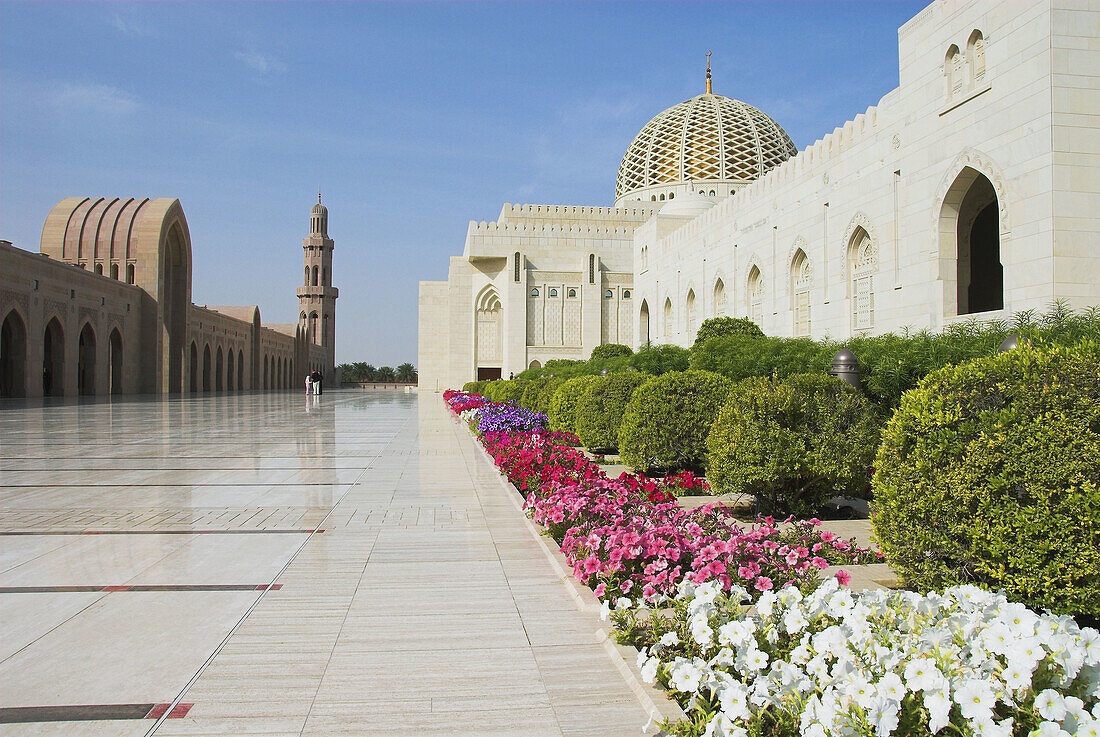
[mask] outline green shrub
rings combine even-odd
[[[700,345],[707,339],[731,335],[743,335],[753,337],[763,337],[764,333],[757,324],[747,318],[715,317],[704,320],[697,333],[693,347]]]
[[[535,406],[531,409],[540,413],[549,414],[551,400],[554,394],[557,390],[567,379],[559,377],[547,377],[546,382],[539,390]]]
[[[674,371],[686,371],[689,367],[689,351],[679,346],[671,345],[660,345],[656,346],[645,346],[630,358],[629,365],[646,374],[655,376]]]
[[[1074,347],[1025,347],[935,371],[905,396],[887,427],[876,459],[874,531],[884,555],[909,584],[926,590],[967,582],[993,589],[1004,588],[1011,598],[1034,607],[1046,607],[1061,613],[1100,615],[1100,371],[1100,343],[1091,340]]]
[[[541,377],[529,380],[525,387],[523,394],[519,402],[521,406],[531,411],[538,411],[538,397],[542,390],[551,379],[547,377]]]
[[[819,374],[796,374],[783,379],[763,377],[749,378],[737,384],[719,415],[708,438],[709,466],[707,477],[716,493],[743,493],[755,495],[764,513],[809,516],[819,511],[826,500],[832,495],[867,496],[868,474],[882,430],[876,409],[859,391],[830,376]]]
[[[647,473],[657,469],[681,469],[700,470],[704,464],[706,449],[705,441],[718,411],[725,402],[732,385],[729,380],[715,373],[700,371],[668,372],[648,380],[634,391],[624,413],[619,431],[618,445],[622,459],[637,469]]]
[[[777,376],[781,378],[800,373],[826,373],[839,346],[831,343],[814,341],[807,338],[794,339],[743,335],[731,335],[709,339],[691,350],[691,369],[717,372],[736,382],[754,376]]]
[[[590,448],[602,448],[616,449],[618,444],[618,432],[624,411],[635,389],[651,377],[636,371],[628,371],[610,375],[599,381],[591,383],[578,400],[576,409],[577,417],[576,423],[578,435],[584,445]]]
[[[581,393],[593,382],[599,377],[585,375],[566,380],[558,387],[551,399],[549,411],[549,423],[551,431],[571,432],[576,433],[576,405]]]
[[[510,402],[520,403],[529,380],[517,379],[499,381],[494,401],[503,403]]]
[[[464,384],[461,391],[476,393],[480,394],[484,387],[485,381],[472,381]]]
[[[590,356],[590,360],[594,361],[623,356],[633,356],[633,352],[628,346],[620,344],[609,343],[600,345],[594,348]]]

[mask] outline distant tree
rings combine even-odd
[[[363,363],[361,370],[361,377],[360,381],[365,382],[372,382],[377,381],[377,370],[372,364]]]
[[[397,377],[393,368],[388,366],[382,366],[376,370],[374,380],[380,382],[394,382]]]
[[[401,382],[415,383],[417,380],[417,373],[415,367],[410,363],[405,362],[399,365],[396,369],[396,379]]]

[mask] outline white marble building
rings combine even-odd
[[[800,152],[764,112],[708,91],[665,111],[644,127],[628,148],[618,175],[615,208],[504,206],[499,223],[471,225],[463,257],[452,258],[449,280],[420,284],[420,386],[438,390],[499,371],[505,376],[554,357],[583,358],[600,342],[691,344],[700,321],[712,315],[749,316],[771,335],[845,338],[853,334],[942,327],[956,320],[998,318],[1026,309],[1044,310],[1056,298],[1078,307],[1100,304],[1100,3],[1060,0],[1038,3],[945,2],[931,4],[899,30],[900,85],[864,113]],[[575,288],[579,303],[557,302]]]

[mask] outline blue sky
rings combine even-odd
[[[321,188],[336,243],[337,361],[416,362],[417,281],[445,278],[449,256],[461,253],[468,220],[494,220],[503,202],[611,205],[619,160],[637,131],[658,112],[703,91],[706,50],[713,50],[714,92],[747,101],[775,117],[801,149],[862,111],[898,84],[896,29],[925,5],[913,2],[483,3],[256,2],[48,3],[0,2],[0,238],[37,252],[44,217],[59,199],[73,195],[178,196],[188,218],[194,255],[193,296],[198,304],[259,304],[265,322],[294,322],[309,209]]]

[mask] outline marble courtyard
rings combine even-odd
[[[3,624],[0,676],[0,733],[8,735],[442,734],[635,735],[650,716],[610,657],[594,607],[579,607],[520,510],[518,496],[501,478],[463,425],[451,418],[439,396],[346,390],[311,398],[292,393],[198,395],[173,398],[136,397],[110,403],[55,399],[4,400],[0,414],[0,612]]]

